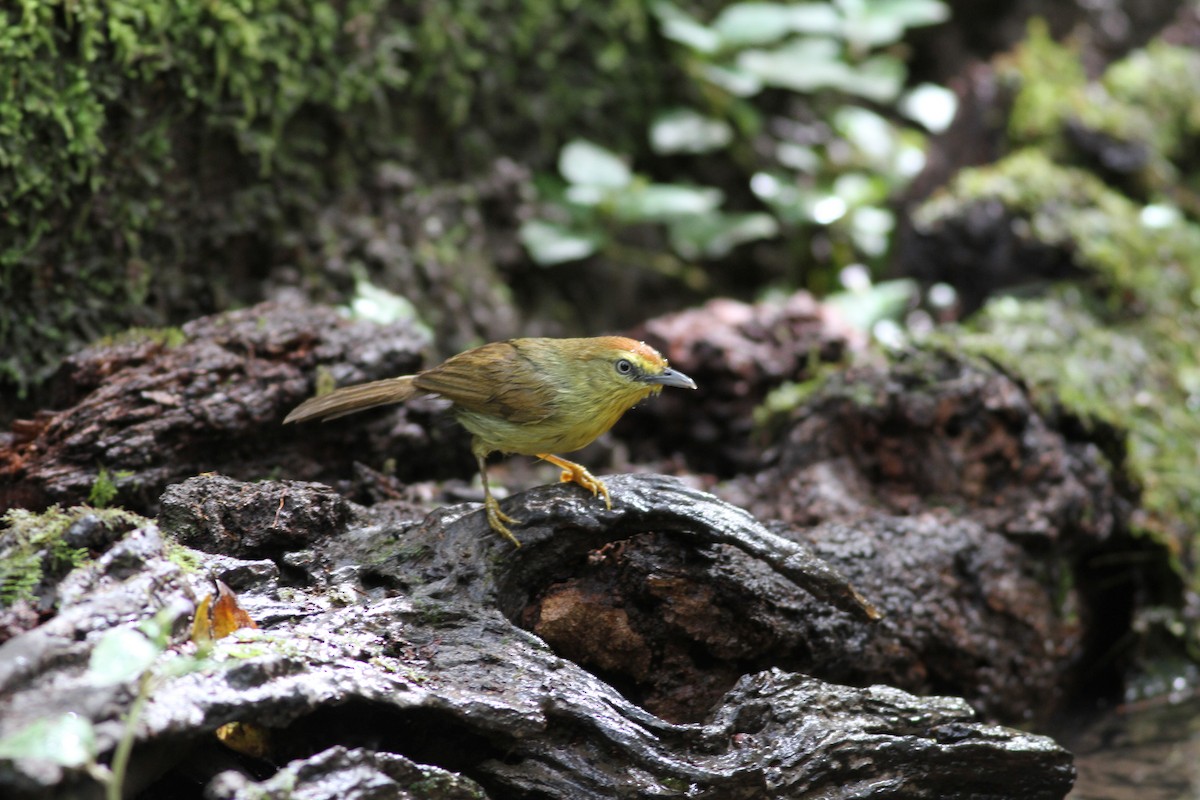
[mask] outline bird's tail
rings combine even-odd
[[[283,423],[302,422],[315,419],[331,420],[355,412],[382,405],[404,402],[416,394],[417,390],[413,383],[414,376],[403,376],[340,388],[326,394],[310,398],[291,411]]]

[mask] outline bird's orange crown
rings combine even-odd
[[[668,366],[668,361],[655,349],[644,342],[618,336],[595,337],[597,353],[620,351],[637,362],[639,366],[652,372],[660,372]]]

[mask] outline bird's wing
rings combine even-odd
[[[538,373],[533,364],[511,342],[497,342],[481,346],[452,357],[440,365],[415,376],[414,385],[425,392],[438,394],[464,409],[501,418],[514,423],[529,423],[541,421],[553,413],[557,392],[554,386]]]

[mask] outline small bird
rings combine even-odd
[[[437,395],[450,401],[458,422],[473,434],[472,447],[483,482],[487,517],[490,527],[518,547],[520,543],[506,525],[521,523],[502,512],[487,482],[486,457],[494,451],[536,456],[562,468],[561,481],[577,483],[595,495],[603,495],[607,508],[612,508],[607,486],[582,466],[552,454],[579,450],[610,429],[628,409],[667,386],[696,389],[693,379],[669,367],[666,359],[653,347],[625,337],[607,336],[592,338],[520,338],[487,344],[453,356],[438,366],[415,374],[341,388],[303,402],[285,418],[284,424],[315,419],[329,420],[376,406],[404,402],[417,395]]]

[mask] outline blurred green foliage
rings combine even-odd
[[[937,0],[839,0],[829,3],[741,2],[723,7],[707,24],[668,0],[651,4],[662,36],[671,41],[681,70],[688,78],[690,106],[661,109],[648,130],[649,149],[676,179],[665,183],[630,168],[632,158],[579,139],[568,144],[559,155],[559,177],[545,176],[539,183],[544,215],[525,224],[521,236],[532,257],[544,266],[575,261],[603,252],[616,260],[649,262],[701,289],[707,273],[698,264],[724,259],[740,244],[783,239],[791,266],[778,281],[828,290],[835,269],[858,261],[880,266],[889,248],[894,219],[887,200],[923,166],[924,135],[905,116],[918,118],[933,129],[948,123],[953,97],[931,86],[902,97],[907,72],[899,43],[909,28],[946,20],[949,9]],[[664,241],[637,250],[626,245],[627,230],[661,225]],[[723,175],[741,195],[734,199],[696,177],[707,173]],[[937,120],[929,108],[942,104]]]

